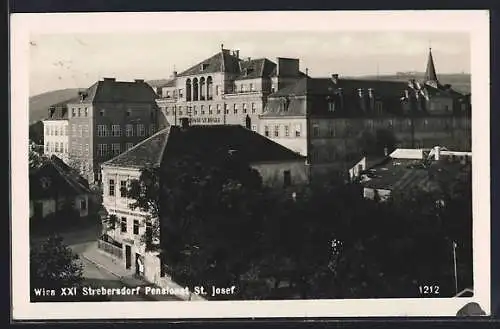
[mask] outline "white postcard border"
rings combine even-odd
[[[251,12],[173,13],[17,14],[11,15],[11,139],[12,223],[11,232],[12,254],[12,313],[15,320],[48,319],[191,318],[312,317],[422,316],[452,316],[468,302],[476,302],[490,315],[490,197],[489,116],[490,112],[489,95],[489,17],[487,11],[400,11],[396,12]],[[131,32],[136,33],[167,31],[192,31],[223,30],[228,31],[228,26],[233,31],[348,31],[440,31],[469,32],[471,37],[471,86],[473,113],[472,128],[474,229],[474,298],[426,299],[320,300],[287,301],[181,302],[110,302],[88,303],[29,303],[29,225],[28,162],[27,143],[28,139],[29,59],[30,34]],[[296,22],[289,26],[283,22]]]

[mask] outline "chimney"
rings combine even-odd
[[[387,158],[388,154],[388,150],[387,146],[385,147],[384,148],[384,156],[386,156]]]
[[[144,83],[144,79],[135,79],[134,81],[137,83]]]
[[[181,127],[183,131],[184,130],[188,128],[189,126],[189,118],[185,117],[184,117],[180,119],[181,123]]]
[[[338,82],[338,78],[340,76],[337,74],[332,74],[331,77],[331,81],[335,84],[339,83]]]
[[[239,59],[239,56],[240,50],[235,50],[234,53],[235,57]]]
[[[440,153],[441,149],[440,146],[435,146],[434,149],[434,160],[438,161],[439,159],[440,161]]]
[[[363,98],[363,89],[362,88],[358,88],[357,90],[358,92],[358,96],[361,98]]]
[[[368,90],[368,94],[370,98],[373,98],[374,96],[374,90],[373,88],[369,88]]]
[[[103,78],[103,81],[108,81],[112,82],[116,81],[116,78]]]

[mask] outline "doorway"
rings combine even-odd
[[[125,245],[125,253],[126,269],[130,269],[131,267],[131,246],[127,245]]]

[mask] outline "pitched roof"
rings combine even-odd
[[[271,74],[276,68],[276,64],[268,59],[266,58],[260,58],[258,59],[242,60],[239,62],[240,68],[240,75],[236,79],[238,80],[260,78],[263,77],[267,77],[271,76]]]
[[[177,75],[180,76],[188,76],[203,73],[227,72],[228,73],[239,73],[239,59],[235,56],[230,53],[229,50],[225,49],[200,62],[186,70]],[[205,66],[203,71],[202,69],[202,65]]]
[[[208,159],[218,153],[238,152],[240,158],[250,163],[284,161],[303,160],[304,157],[293,151],[278,144],[263,136],[240,125],[194,125],[184,129],[174,126],[165,129],[138,144],[129,150],[103,164],[105,166],[112,166],[136,168],[142,168],[148,166],[158,166],[167,161],[188,155],[198,155],[202,154]]]
[[[81,182],[82,177],[76,175],[74,172],[70,173],[61,168],[59,163],[53,159],[49,159],[41,166],[37,169],[31,172],[29,176],[29,182],[30,188],[29,193],[32,200],[53,198],[59,196],[76,196],[84,194],[90,194],[91,192],[87,186]]]
[[[132,82],[118,81],[114,79],[106,78],[103,80],[95,83],[85,91],[85,96],[83,101],[87,103],[105,102],[142,103],[154,103],[156,98],[158,97],[152,87],[144,81],[140,80]],[[81,101],[79,97],[73,99],[70,103],[80,103]]]
[[[104,165],[132,168],[143,168],[149,166],[159,166],[161,162],[163,151],[167,142],[170,130],[169,128],[161,130],[152,136],[142,141],[123,153],[105,162]]]

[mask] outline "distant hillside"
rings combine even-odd
[[[465,94],[470,93],[470,85],[471,75],[464,73],[459,73],[457,74],[438,74],[439,81],[443,84],[449,84],[457,91]],[[387,81],[403,81],[405,82],[413,78],[413,79],[422,80],[424,76],[424,72],[399,72],[394,75],[387,75],[373,76],[375,75],[357,77],[355,78],[364,79],[377,79]]]
[[[29,102],[29,113],[30,123],[36,122],[46,117],[48,108],[52,105],[61,102],[65,101],[78,96],[78,92],[82,89],[71,88],[73,89],[64,89],[52,91],[40,94],[30,97]]]

